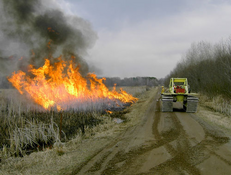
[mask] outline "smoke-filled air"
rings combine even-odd
[[[66,14],[52,3],[41,0],[22,0],[18,1],[14,0],[1,0],[0,3],[0,57],[0,76],[3,83],[7,79],[21,94],[46,109],[54,108],[59,110],[63,110],[71,108],[77,109],[89,107],[96,109],[104,107],[107,108],[125,103],[137,100],[122,90],[118,93],[115,89],[110,91],[103,83],[103,79],[98,79],[95,74],[89,72],[88,65],[84,58],[87,53],[88,49],[92,48],[97,38],[97,34],[93,30],[89,22],[79,17]],[[103,104],[98,107],[98,103]]]

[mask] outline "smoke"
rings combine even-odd
[[[55,62],[55,58],[61,55],[66,59],[71,59],[71,56],[75,56],[75,61],[81,65],[80,71],[84,76],[88,71],[88,65],[83,58],[87,53],[87,50],[93,46],[97,38],[96,34],[92,29],[91,24],[87,21],[79,17],[65,14],[61,9],[59,9],[54,1],[47,2],[43,0],[0,0],[0,77],[9,75],[14,71],[27,69],[28,64],[32,64],[38,67],[43,66],[45,57]]]

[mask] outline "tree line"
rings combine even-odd
[[[116,86],[158,86],[159,84],[159,82],[157,78],[153,77],[131,77],[127,78],[113,77],[107,77],[103,82],[107,87],[111,87],[115,85],[116,83]],[[11,84],[12,83],[9,83],[6,76],[1,76],[0,74],[0,89],[6,89],[13,88]]]
[[[170,73],[170,74],[165,77],[164,85],[168,87],[170,77],[176,77],[188,78],[188,81],[193,92],[200,92],[212,97],[212,96],[221,95],[226,98],[231,99],[231,93],[230,89],[231,85],[231,37],[226,40],[215,44],[210,44],[212,43],[202,41],[198,43],[193,43],[190,48],[183,57],[182,59]]]
[[[158,82],[157,78],[153,77],[136,77],[122,78],[122,79],[119,77],[106,77],[106,80],[104,82],[106,86],[110,87],[115,85],[116,83],[116,86],[158,86],[159,84],[159,80]]]

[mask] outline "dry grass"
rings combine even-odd
[[[85,129],[85,134],[79,134],[69,141],[65,143],[57,142],[52,149],[45,147],[43,151],[35,152],[29,155],[22,157],[13,158],[13,157],[6,158],[2,158],[2,161],[0,165],[0,174],[64,174],[68,174],[72,170],[77,168],[83,164],[104,147],[111,142],[115,140],[119,133],[127,128],[137,124],[141,119],[154,93],[157,93],[157,89],[153,89],[149,91],[145,91],[145,93],[138,94],[140,99],[137,103],[133,104],[124,111],[128,112],[124,115],[127,119],[127,121],[119,124],[115,123],[107,114],[94,116],[95,118],[102,121],[96,126],[92,127],[87,126]],[[2,155],[4,154],[4,150],[2,150]]]
[[[199,97],[200,101],[199,101],[202,106],[209,108],[215,111],[216,112],[218,112],[224,114],[228,116],[231,116],[231,102],[226,100],[220,96],[216,96],[212,98],[210,98],[204,95],[200,95]]]
[[[212,124],[222,128],[228,135],[231,135],[231,104],[227,101],[226,101],[220,96],[209,98],[207,96],[201,95],[199,97],[199,105],[197,115],[199,116],[208,122]]]
[[[60,142],[60,138],[63,141],[70,139],[80,134],[84,134],[86,128],[91,128],[100,123],[101,119],[96,117],[101,113],[92,111],[88,112],[71,110],[67,111],[63,111],[59,112],[54,110],[45,111],[39,106],[30,102],[28,104],[28,100],[22,96],[15,90],[0,90],[0,114],[1,112],[0,121],[0,159],[12,156],[23,156],[34,151],[40,150],[46,147],[51,147],[55,143]],[[62,122],[60,121],[61,115],[63,119]],[[62,126],[62,130],[60,133],[60,126]]]
[[[207,122],[211,123],[211,124],[219,127],[223,129],[222,130],[226,132],[228,134],[226,135],[231,135],[231,118],[226,115],[219,112],[214,112],[214,111],[202,106],[199,106],[198,110],[197,115],[203,119]]]
[[[144,86],[123,86],[119,87],[120,86],[116,87],[116,90],[119,91],[120,89],[121,88],[127,92],[128,93],[136,97],[138,97],[146,91],[150,89],[150,87]],[[111,88],[113,87],[109,88],[111,90],[114,88]]]
[[[130,94],[137,97],[138,96],[142,94],[144,94],[142,93],[146,91],[149,90],[149,87],[145,86],[134,86],[132,87],[126,86],[122,87],[121,88]]]
[[[28,121],[25,127],[21,128],[16,127],[13,131],[13,132],[10,138],[11,141],[10,150],[9,152],[14,155],[26,155],[24,154],[31,152],[27,148],[31,149],[37,147],[37,149],[41,149],[40,146],[48,146],[54,143],[59,142],[60,142],[59,132],[59,128],[53,121],[53,119],[51,119],[51,123],[49,124],[45,124],[41,122],[40,123],[35,121],[30,122]]]

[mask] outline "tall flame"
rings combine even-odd
[[[100,99],[108,99],[110,104],[110,101],[119,101],[123,103],[131,103],[137,100],[137,99],[120,88],[120,92],[117,92],[115,87],[111,91],[107,88],[103,82],[106,78],[98,79],[94,73],[88,73],[87,77],[85,78],[80,74],[79,70],[79,66],[75,66],[73,60],[69,61],[64,61],[61,56],[60,56],[54,66],[50,64],[52,63],[47,59],[45,59],[45,63],[41,68],[36,69],[30,64],[28,72],[30,76],[23,71],[13,72],[11,76],[7,78],[17,90],[22,94],[28,94],[37,104],[41,105],[44,109],[49,109],[52,107],[57,107],[57,109],[61,109],[65,110],[70,102],[80,101],[81,102],[91,101],[92,102],[96,101]]]

